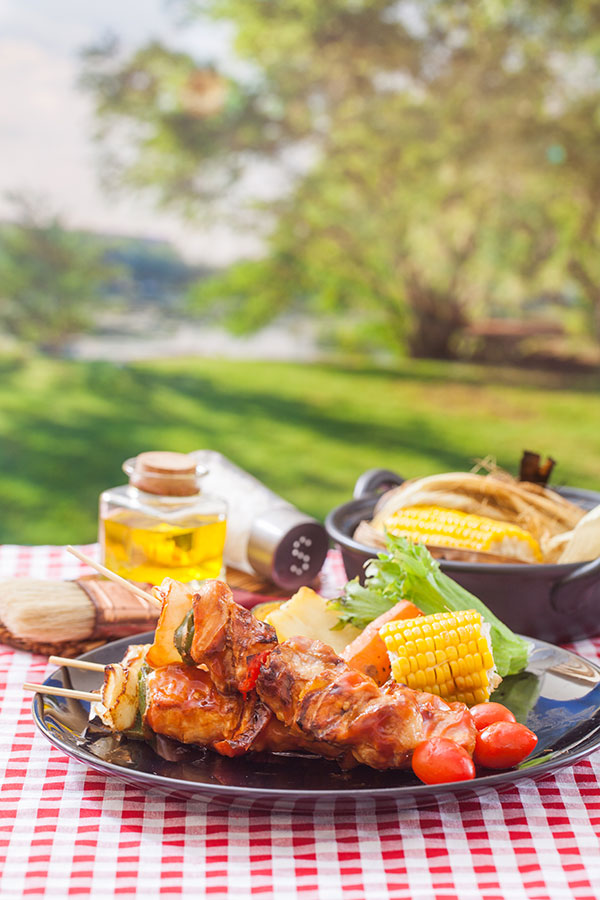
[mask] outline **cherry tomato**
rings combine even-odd
[[[433,738],[420,742],[415,748],[412,759],[412,767],[414,772],[420,780],[427,784],[434,784],[467,780],[475,778],[475,767],[472,759],[465,749],[454,741],[443,738]]]
[[[477,733],[474,759],[477,764],[492,769],[504,769],[513,767],[527,757],[537,744],[538,739],[536,735],[524,725],[514,722],[501,721],[492,724]]]
[[[479,732],[491,724],[501,721],[512,722],[516,721],[515,717],[509,709],[501,704],[493,702],[485,702],[471,707],[470,711],[476,727]]]

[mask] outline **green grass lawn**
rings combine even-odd
[[[350,498],[356,477],[366,468],[385,466],[408,476],[470,468],[474,458],[494,454],[499,464],[515,472],[523,448],[556,457],[555,481],[600,490],[600,378],[566,380],[550,374],[440,363],[407,361],[392,370],[220,360],[173,360],[124,366],[36,359],[22,363],[0,361],[0,541],[4,543],[58,543],[94,541],[96,533],[97,499],[101,489],[124,482],[120,466],[124,459],[146,449],[192,450],[206,446],[221,451],[298,506],[322,519],[331,506]]]

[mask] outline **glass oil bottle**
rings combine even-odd
[[[122,468],[129,477],[129,484],[105,490],[100,497],[99,522],[99,539],[104,565],[121,576],[134,581],[159,584],[165,576],[187,583],[206,578],[217,578],[223,574],[223,549],[225,540],[227,506],[224,500],[202,493],[200,483],[207,470],[186,454],[163,451],[149,451],[125,461]]]

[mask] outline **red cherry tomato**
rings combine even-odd
[[[475,777],[475,767],[470,756],[464,748],[452,740],[441,738],[433,738],[419,742],[414,751],[412,761],[412,767],[414,772],[420,780],[427,784],[436,784],[457,781],[469,780]]]
[[[470,711],[477,729],[479,731],[496,722],[502,721],[511,722],[516,722],[515,716],[509,709],[501,704],[493,702],[485,702],[471,707]]]
[[[504,721],[493,723],[477,733],[474,759],[477,764],[492,769],[504,769],[513,767],[527,757],[537,744],[538,738],[532,731],[522,724]]]

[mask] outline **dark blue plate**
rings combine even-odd
[[[144,789],[153,789],[178,798],[217,802],[228,806],[266,808],[284,811],[352,811],[366,803],[379,809],[416,807],[512,786],[517,780],[528,777],[538,778],[588,755],[600,745],[600,667],[569,651],[535,639],[527,671],[505,679],[493,698],[511,708],[517,718],[535,731],[540,741],[531,757],[515,769],[500,772],[480,771],[472,782],[425,786],[407,771],[376,772],[363,765],[344,773],[332,762],[308,756],[288,754],[256,754],[234,759],[160,738],[153,744],[126,738],[89,722],[89,703],[36,693],[32,709],[36,725],[53,744],[82,763]],[[89,691],[99,687],[98,673],[62,668],[51,675],[45,683]],[[128,643],[150,642],[152,632],[132,638],[123,639],[94,650],[81,658],[104,664],[121,660]]]

